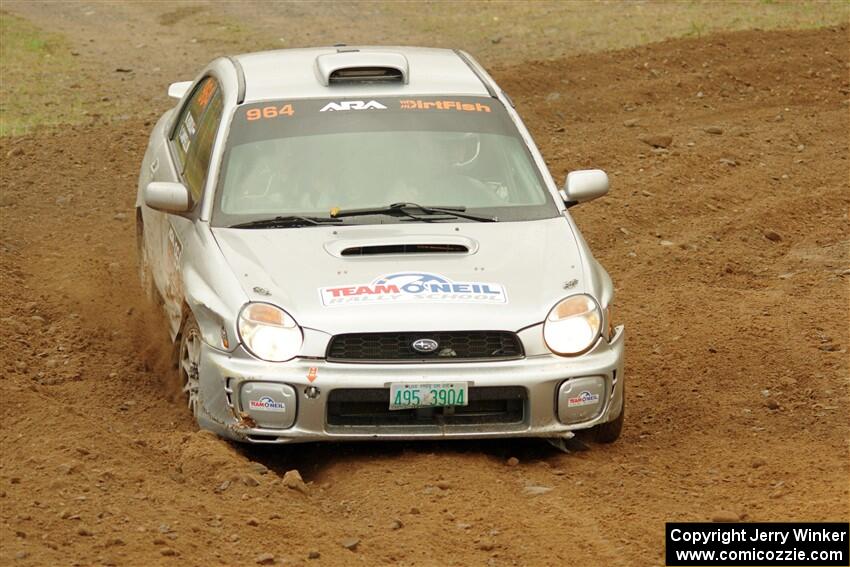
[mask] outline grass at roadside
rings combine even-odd
[[[850,23],[850,4],[847,0],[795,1],[780,0],[710,1],[653,1],[643,2],[574,0],[570,1],[499,1],[454,5],[434,3],[431,9],[413,14],[409,6],[402,3],[387,3],[375,8],[410,25],[416,36],[439,38],[485,55],[490,62],[516,63],[514,55],[520,55],[520,60],[568,56],[573,54],[627,48],[671,38],[687,36],[698,37],[717,32],[750,29],[807,29]]]
[[[345,42],[351,44],[411,44],[465,48],[487,66],[510,65],[530,60],[556,58],[581,53],[626,48],[679,36],[703,37],[715,32],[748,29],[800,29],[850,23],[850,0],[822,0],[674,1],[504,0],[445,2],[286,2],[270,10],[265,2],[222,3],[211,0],[189,4],[159,3],[101,3],[97,9],[118,25],[115,30],[103,29],[104,35],[126,33],[135,39],[95,58],[84,49],[81,57],[72,55],[72,46],[88,46],[92,36],[69,31],[67,38],[0,10],[0,136],[22,134],[39,125],[55,126],[102,117],[108,119],[162,106],[161,96],[168,79],[189,77],[217,54]],[[146,59],[136,58],[134,68],[147,70],[126,81],[114,73],[134,57],[138,45],[149,44],[152,36],[163,45],[145,47]],[[150,11],[156,16],[144,28],[144,36],[132,32]],[[181,65],[169,63],[178,52]],[[159,77],[149,70],[163,67]],[[17,9],[7,2],[8,10]]]
[[[515,64],[526,60],[554,58],[597,51],[621,49],[683,36],[701,37],[715,32],[751,29],[802,29],[832,26],[850,22],[850,3],[846,0],[714,0],[638,1],[616,0],[521,0],[390,2],[369,0],[364,2],[287,3],[285,11],[273,11],[260,20],[251,17],[256,6],[248,2],[222,4],[222,9],[273,38],[281,38],[277,47],[295,47],[340,41],[350,44],[407,44],[462,48],[471,52],[486,65]]]
[[[74,85],[76,65],[68,45],[60,35],[43,32],[22,19],[0,11],[0,136],[21,134],[38,125],[53,125],[78,122],[83,118],[83,104],[79,84]]]
[[[52,127],[104,119],[121,119],[162,106],[168,78],[191,78],[201,66],[218,55],[273,48],[274,42],[257,37],[249,26],[223,17],[215,11],[203,7],[161,5],[167,9],[158,19],[159,29],[152,29],[152,34],[160,33],[171,41],[171,47],[182,54],[184,60],[196,60],[179,74],[174,73],[175,66],[162,59],[164,51],[144,46],[149,37],[136,35],[121,44],[119,51],[104,53],[102,46],[110,46],[110,41],[97,42],[101,57],[92,57],[94,39],[72,35],[66,36],[0,9],[0,136],[11,136],[23,134],[38,126]],[[121,10],[135,5],[103,5],[97,8],[124,26],[113,30],[103,30],[104,35],[117,34],[131,30],[141,21],[135,13]],[[143,47],[151,56],[140,61],[137,54]],[[81,43],[79,55],[74,49]],[[161,66],[167,69],[159,74]]]

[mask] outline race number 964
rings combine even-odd
[[[290,116],[294,115],[294,110],[291,104],[287,104],[280,107],[274,106],[268,106],[261,108],[257,108],[249,109],[246,113],[246,117],[248,121],[253,121],[263,119],[271,119],[283,116]]]

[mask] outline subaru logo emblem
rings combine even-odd
[[[429,353],[433,352],[437,350],[439,346],[438,342],[431,339],[421,338],[414,341],[411,345],[414,350],[420,353]]]

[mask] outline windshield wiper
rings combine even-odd
[[[273,218],[250,221],[232,225],[228,228],[286,228],[304,226],[315,226],[327,224],[337,224],[342,222],[342,219],[323,217],[315,217],[296,215],[291,215],[287,216],[278,216]]]
[[[465,213],[466,207],[429,207],[409,202],[401,202],[382,207],[358,209],[333,209],[330,214],[334,219],[357,216],[378,215],[399,215],[418,220],[436,220],[427,217],[438,216],[461,218],[481,222],[498,222],[497,217],[476,215]],[[416,214],[410,211],[415,210]]]

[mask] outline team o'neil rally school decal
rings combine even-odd
[[[383,303],[411,303],[415,302],[507,304],[507,296],[503,286],[495,283],[472,281],[458,282],[437,274],[417,272],[404,272],[381,276],[369,283],[324,287],[319,289],[322,304],[326,306],[351,305]]]

